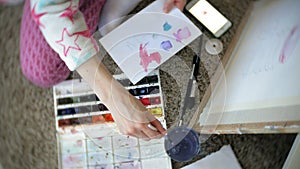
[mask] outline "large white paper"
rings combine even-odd
[[[170,13],[167,14],[163,13],[163,7],[165,0],[157,0],[118,27],[102,38],[101,37],[100,42],[113,59],[131,81],[131,82],[135,84],[149,73],[199,36],[201,35],[201,31],[177,8],[172,9]]]
[[[181,169],[241,169],[241,167],[236,158],[232,149],[230,145],[224,145],[219,151],[212,154],[187,166],[186,166]]]
[[[300,1],[291,0],[277,1],[261,0],[255,2],[253,10],[241,35],[237,44],[234,49],[230,60],[226,66],[226,83],[220,82],[219,88],[215,88],[209,103],[206,107],[201,115],[200,120],[200,125],[230,124],[253,123],[279,122],[284,121],[300,121],[300,114],[299,110],[300,106],[300,69],[299,65],[300,61],[300,22],[299,17]],[[213,114],[221,119],[213,120],[209,123],[207,119]],[[219,113],[224,113],[221,115],[215,115]],[[226,97],[224,102],[224,92]]]

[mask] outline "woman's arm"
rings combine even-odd
[[[164,129],[159,121],[149,112],[146,109],[139,100],[138,100],[127,91],[120,83],[116,81],[101,62],[97,56],[94,56],[78,68],[77,67],[77,71],[84,79],[94,90],[97,95],[100,99],[108,108],[112,114],[113,117],[118,126],[119,130],[124,134],[137,137],[146,139],[147,140],[153,138],[159,138],[165,133],[165,129]],[[156,128],[156,130],[153,130],[148,126],[149,124]]]

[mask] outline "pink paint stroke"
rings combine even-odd
[[[286,63],[289,57],[291,56],[297,45],[299,45],[298,40],[299,42],[300,37],[300,33],[299,28],[300,24],[299,24],[294,27],[293,28],[290,33],[286,39],[283,47],[281,51],[281,53],[279,57],[279,62],[282,64]]]
[[[148,70],[148,66],[152,61],[156,61],[157,64],[160,64],[161,60],[161,56],[159,52],[154,52],[150,54],[150,55],[149,57],[148,52],[147,53],[146,47],[148,43],[147,43],[143,46],[144,45],[140,44],[139,52],[140,60],[141,58],[140,64],[144,69],[145,72],[149,71]]]
[[[173,36],[175,36],[177,42],[180,42],[184,39],[186,39],[190,37],[191,35],[191,33],[189,29],[187,28],[189,27],[185,27],[181,29],[178,29],[176,33],[173,33]]]

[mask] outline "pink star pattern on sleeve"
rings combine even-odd
[[[75,70],[82,64],[92,57],[96,55],[99,49],[97,44],[92,35],[92,34],[97,28],[98,20],[100,13],[99,11],[105,2],[105,0],[91,0],[87,1],[83,0],[36,0],[30,0],[31,12],[32,17],[39,27],[44,37],[48,44],[60,57],[71,71]],[[83,13],[82,12],[83,9],[85,9]],[[94,25],[91,27],[89,26]]]
[[[67,10],[61,14],[60,17],[67,17],[72,23],[73,25],[74,23],[74,18],[73,18],[75,13],[77,13],[78,9],[78,7],[76,6],[72,6],[72,2],[71,0],[69,7],[65,9]]]
[[[97,52],[92,34],[97,30],[97,27],[101,10],[106,0],[26,0],[24,6],[22,17],[22,24],[20,34],[20,58],[22,71],[26,78],[36,85],[43,87],[50,87],[66,79],[71,71],[76,70],[80,65],[84,63],[90,58],[96,55]]]
[[[56,43],[57,43],[63,47],[64,52],[64,56],[68,56],[67,55],[70,49],[80,50],[78,51],[82,50],[81,49],[77,43],[76,42],[78,39],[79,35],[77,34],[70,35],[65,27],[62,32],[62,35],[61,40],[56,41]]]
[[[38,14],[36,12],[36,4],[35,4],[31,11],[31,14],[34,20],[37,24],[37,25],[42,27],[45,28],[45,26],[40,22],[40,18],[46,14],[48,13],[46,12],[45,12]]]

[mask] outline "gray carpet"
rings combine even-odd
[[[22,10],[22,5],[17,6],[0,6],[0,53],[1,57],[0,66],[0,94],[1,101],[0,112],[0,163],[4,169],[32,169],[57,168],[57,156],[53,107],[52,89],[45,89],[39,88],[33,85],[23,77],[20,67],[19,58],[19,34]],[[271,169],[281,168],[286,158],[295,137],[294,134],[275,134],[270,135],[213,135],[205,142],[201,144],[202,150],[200,154],[190,162],[200,159],[213,152],[219,150],[222,145],[230,144],[234,151],[242,167],[248,169],[272,168]],[[249,4],[249,1],[231,0],[213,0],[212,2],[232,20],[234,24],[231,30],[221,38],[226,49],[243,15]],[[174,111],[169,105],[173,98],[172,91],[165,89],[166,105],[166,113]],[[137,12],[152,0],[146,0],[139,5],[136,9]],[[173,167],[178,168],[187,164],[173,162]],[[162,85],[167,86],[172,85],[173,81],[164,81]],[[172,120],[170,115],[168,118]]]

